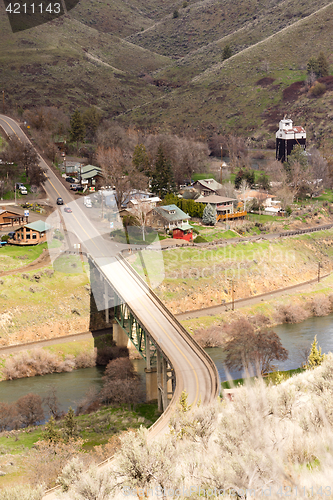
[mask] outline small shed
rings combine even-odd
[[[8,241],[8,243],[16,245],[36,245],[47,241],[47,232],[51,229],[50,225],[41,220],[25,225],[17,229],[13,238]]]
[[[186,223],[178,225],[174,228],[173,229],[173,239],[182,239],[188,241],[193,241],[193,229],[191,225],[187,223]]]

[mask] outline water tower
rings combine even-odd
[[[292,120],[284,117],[279,123],[279,129],[276,133],[276,159],[280,161],[285,162],[293,149],[294,145],[301,145],[305,150],[306,146],[306,133],[304,128],[300,126],[293,126]]]

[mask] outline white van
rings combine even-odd
[[[19,188],[20,194],[25,195],[29,194],[28,193],[27,190],[25,186],[20,186]]]

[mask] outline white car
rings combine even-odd
[[[92,201],[90,197],[85,197],[84,201],[84,205],[88,208],[92,208]]]
[[[19,188],[20,194],[25,195],[29,194],[28,193],[27,190],[25,186],[20,186]]]

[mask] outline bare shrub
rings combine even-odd
[[[95,411],[101,406],[100,402],[99,393],[96,389],[92,388],[86,393],[82,400],[81,399],[77,405],[76,411],[76,415],[86,414],[87,413],[91,413]]]
[[[261,313],[258,313],[249,319],[250,321],[255,327],[260,329],[260,328],[269,326],[271,323],[271,322],[270,318]]]
[[[99,365],[104,366],[108,364],[110,360],[112,360],[121,357],[127,357],[129,356],[129,352],[127,348],[128,347],[108,346],[104,346],[102,347],[98,347],[97,352],[96,364]]]
[[[298,305],[294,304],[285,304],[278,306],[275,316],[278,322],[281,323],[298,323],[306,319],[309,315],[307,311],[302,307]]]
[[[108,441],[105,445],[102,445],[94,446],[92,453],[93,458],[96,463],[99,463],[110,457],[114,455],[116,451],[118,451],[121,445],[121,440],[119,435],[113,435]],[[128,431],[124,431],[127,432],[131,432],[129,429]]]
[[[43,399],[43,404],[47,407],[49,415],[54,417],[55,420],[57,420],[63,416],[64,412],[60,410],[59,405],[59,401],[57,395],[57,390],[55,386],[50,386],[49,389],[48,394]]]
[[[18,412],[21,417],[22,425],[24,426],[28,426],[36,424],[44,419],[44,412],[42,406],[42,401],[41,397],[36,394],[30,393],[18,399],[15,404]]]
[[[200,346],[204,348],[211,347],[221,347],[223,344],[223,332],[221,326],[213,326],[206,328],[200,328],[194,331],[194,339],[198,342]]]
[[[29,451],[25,465],[27,471],[31,482],[34,486],[43,482],[49,488],[55,486],[57,477],[60,475],[65,464],[69,462],[74,457],[79,457],[85,462],[89,461],[89,456],[79,452],[83,443],[82,439],[75,440],[77,441],[72,440],[67,443],[57,442],[59,443],[54,443],[43,441],[35,443],[34,448]]]
[[[84,466],[82,461],[76,456],[66,464],[57,480],[57,484],[61,486],[62,491],[67,492],[72,484],[78,481],[84,470]]]
[[[323,316],[327,315],[331,312],[332,308],[332,304],[330,300],[331,299],[322,295],[320,296],[314,296],[308,306],[310,311],[313,316]]]
[[[0,402],[0,432],[11,429],[12,428],[13,418],[13,409],[14,409],[12,404],[4,402]]]
[[[19,485],[17,486],[0,490],[0,500],[41,500],[43,496],[45,489],[43,485],[39,485],[35,488],[33,488],[28,485]]]
[[[141,381],[138,379],[110,379],[104,384],[100,394],[100,399],[102,403],[116,405],[128,404],[130,409],[131,406],[143,401],[144,401],[144,392],[141,385]]]
[[[10,380],[20,378],[29,377],[37,375],[43,375],[55,372],[67,372],[72,371],[75,366],[75,362],[73,356],[67,356],[63,359],[57,355],[41,348],[36,348],[29,351],[23,351],[7,358],[3,370],[3,374],[6,380]]]
[[[139,378],[138,374],[134,370],[132,362],[127,358],[121,357],[123,358],[118,358],[110,361],[107,366],[104,373],[103,379],[104,383],[113,380],[137,379]]]
[[[75,367],[76,369],[83,368],[92,367],[96,366],[97,350],[95,349],[94,351],[84,352],[78,354],[75,359]]]

